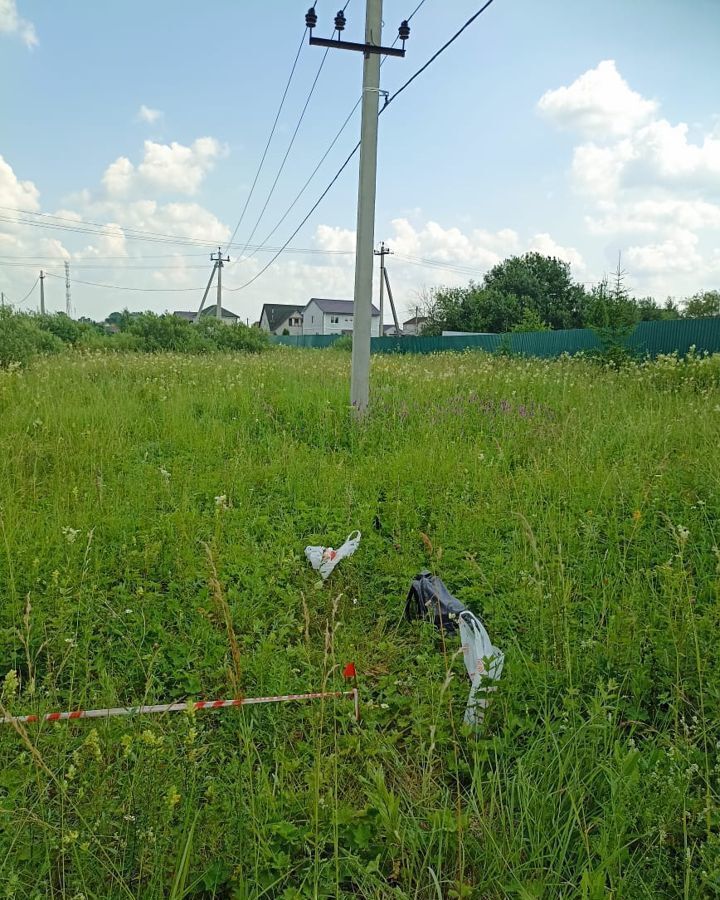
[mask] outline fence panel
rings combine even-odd
[[[567,330],[522,333],[461,335],[447,336],[415,336],[371,338],[371,353],[409,353],[422,354],[473,349],[494,352],[504,349],[516,354],[549,358],[561,355],[600,350],[603,345],[593,329],[573,329]],[[682,319],[639,323],[624,343],[634,355],[656,355],[676,352],[683,357],[693,345],[698,352],[720,352],[720,316],[695,319]],[[332,345],[341,335],[301,335],[297,336],[270,336],[271,343],[287,346],[322,349]]]
[[[626,341],[626,345],[631,352],[641,355],[649,354],[651,356],[676,352],[681,356],[686,355],[690,348],[694,346],[698,352],[720,352],[720,317],[705,317],[707,318],[670,320],[651,322],[640,322]]]
[[[562,330],[535,332],[521,332],[509,333],[503,337],[510,352],[522,355],[550,358],[558,356],[564,353],[572,354],[600,349],[600,342],[593,329],[570,329]]]

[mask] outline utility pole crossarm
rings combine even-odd
[[[362,52],[366,57],[371,54],[399,57],[405,57],[405,43],[410,34],[410,28],[407,20],[403,20],[398,30],[398,37],[402,42],[402,48],[391,46],[384,47],[372,40],[375,33],[380,39],[380,29],[371,33],[366,32],[366,40],[362,43],[342,40],[341,35],[346,25],[344,10],[338,12],[334,19],[336,38],[318,38],[313,36],[313,31],[317,24],[317,15],[313,6],[308,11],[305,18],[306,26],[310,34],[309,41],[310,45],[336,49],[341,49]]]

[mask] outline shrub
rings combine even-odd
[[[261,352],[270,347],[267,333],[257,328],[249,327],[241,323],[229,326],[211,316],[203,316],[196,326],[192,326],[213,349],[229,351]]]
[[[331,345],[332,349],[348,352],[352,350],[352,335],[342,335],[336,340]]]
[[[36,355],[58,353],[63,347],[63,342],[55,335],[41,329],[33,316],[25,314],[16,313],[8,309],[0,309],[0,367],[8,367],[13,364],[26,365]]]

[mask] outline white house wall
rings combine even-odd
[[[303,321],[302,334],[314,334],[333,335],[352,331],[353,325],[353,316],[345,314],[335,314],[324,312],[312,301],[303,312]],[[371,336],[376,337],[380,335],[380,316],[373,316],[371,326]]]

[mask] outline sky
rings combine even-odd
[[[281,255],[260,274],[308,213],[359,139],[362,68],[361,54],[308,46],[303,26],[308,0],[251,3],[235,0],[99,3],[90,1],[0,0],[0,287],[9,303],[37,309],[41,267],[48,310],[65,310],[64,260],[70,264],[72,314],[100,319],[119,309],[196,310],[211,270],[209,254],[218,243],[231,257],[223,272],[223,305],[252,323],[265,302],[306,304],[311,297],[352,298],[358,165],[356,156]],[[574,278],[591,285],[622,262],[631,291],[660,301],[720,287],[720,99],[716,52],[720,42],[720,0],[495,0],[482,15],[386,109],[380,120],[375,238],[394,251],[386,260],[401,318],[409,316],[435,286],[466,284],[509,255],[537,250],[569,261]],[[392,94],[480,7],[480,0],[425,0],[412,18],[406,57],[384,60],[380,87]],[[390,45],[419,0],[385,0],[383,43]],[[363,40],[364,3],[349,0],[345,39]],[[317,0],[317,36],[331,37],[337,4]],[[262,168],[260,162],[297,54],[297,62]]]

